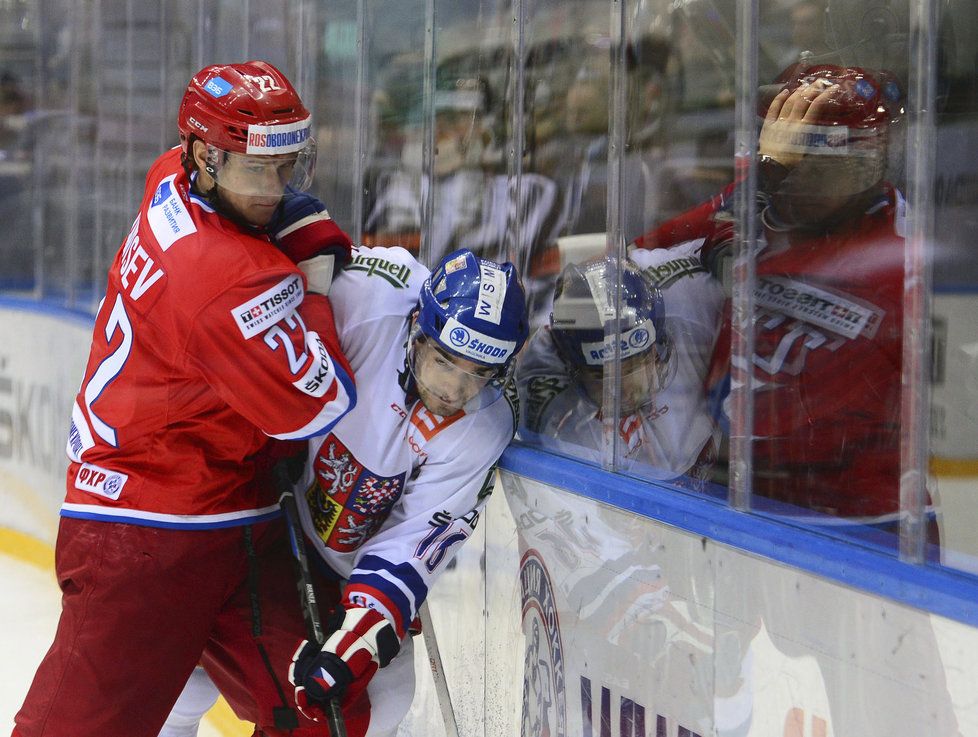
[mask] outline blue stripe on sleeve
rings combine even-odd
[[[423,579],[409,563],[394,564],[378,556],[366,555],[360,562],[349,578],[350,587],[360,586],[374,589],[385,596],[399,610],[398,614],[402,619],[405,630],[415,616],[416,611],[427,595],[428,589]],[[405,594],[404,588],[410,591],[413,601]]]

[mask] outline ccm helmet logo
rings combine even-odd
[[[208,131],[208,127],[203,124],[191,115],[188,119],[188,121],[191,125],[205,133]]]
[[[451,331],[449,338],[452,344],[458,347],[462,347],[468,344],[470,340],[469,332],[464,329],[465,328],[457,327]]]

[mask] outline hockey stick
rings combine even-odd
[[[456,719],[435,633],[426,599],[419,608],[418,615],[421,621],[423,636],[439,705],[445,725],[446,737],[459,737],[458,725]]]
[[[287,470],[285,461],[280,461],[274,468],[275,483],[280,493],[279,503],[284,513],[296,564],[299,596],[308,635],[310,640],[322,645],[325,640],[306,553],[305,542],[299,519],[297,504]],[[338,698],[330,698],[327,705],[327,713],[328,725],[331,737],[348,737]]]

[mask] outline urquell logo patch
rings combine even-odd
[[[406,288],[411,270],[406,264],[398,263],[381,258],[358,255],[346,268],[346,270],[366,272],[367,276],[377,276],[382,278],[398,289]]]

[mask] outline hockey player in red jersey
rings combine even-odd
[[[63,592],[63,609],[55,640],[37,671],[13,732],[17,736],[154,737],[207,644],[221,646],[220,620],[229,599],[247,580],[249,551],[262,551],[278,509],[268,487],[264,449],[271,438],[300,439],[329,431],[356,403],[352,372],[341,353],[326,292],[332,263],[349,260],[350,241],[316,204],[290,209],[283,197],[290,185],[298,191],[309,184],[315,153],[310,116],[290,82],[269,63],[253,62],[206,67],[191,79],[178,112],[180,145],[160,156],[150,168],[138,214],[109,271],[106,294],[97,315],[89,362],[71,414],[67,487],[57,545],[57,576]]]
[[[755,288],[753,379],[752,490],[762,496],[799,508],[885,527],[896,520],[899,503],[903,264],[905,203],[899,192],[886,182],[888,130],[899,110],[901,92],[892,78],[860,69],[802,63],[787,70],[780,79],[781,90],[765,110],[759,145],[759,188],[761,205]],[[730,190],[641,240],[639,246],[658,247],[699,239],[703,261],[722,276],[731,236]],[[729,303],[707,383],[725,420],[731,380],[731,325]]]

